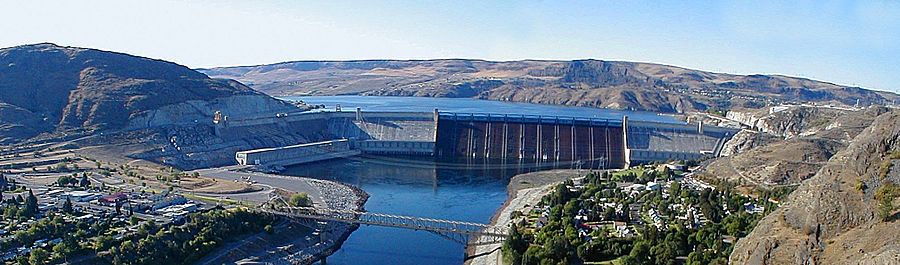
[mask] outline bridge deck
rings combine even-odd
[[[278,210],[264,210],[271,213],[285,215],[298,218],[306,218],[320,220],[392,227],[428,231],[437,233],[443,236],[450,234],[461,235],[470,240],[469,244],[483,244],[500,242],[506,239],[506,232],[500,228],[478,223],[457,221],[386,214],[347,210],[341,210],[311,207],[288,207]]]

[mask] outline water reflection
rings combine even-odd
[[[483,223],[487,223],[495,210],[505,201],[508,178],[516,174],[533,170],[537,167],[483,164],[465,165],[436,161],[430,158],[362,156],[350,158],[331,160],[319,163],[295,166],[287,169],[286,174],[338,181],[358,186],[371,195],[365,206],[368,211]],[[384,227],[362,226],[350,236],[339,251],[327,259],[329,264],[462,264],[464,256],[464,246],[427,232]]]

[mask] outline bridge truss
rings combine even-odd
[[[417,217],[376,213],[369,212],[310,207],[280,207],[276,209],[268,209],[262,210],[274,214],[283,215],[295,218],[369,225],[428,231],[455,242],[465,245],[480,245],[500,243],[507,239],[506,229],[477,223]]]

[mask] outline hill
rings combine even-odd
[[[613,61],[587,60],[565,61],[539,61],[533,60],[500,62],[477,60],[450,59],[436,60],[298,61],[256,66],[226,67],[198,70],[211,76],[238,80],[267,94],[278,96],[301,95],[383,95],[406,96],[459,97],[641,110],[672,113],[712,109],[730,109],[736,107],[756,107],[787,102],[825,102],[848,105],[890,104],[899,97],[895,94],[800,78],[775,75],[737,75],[707,72],[659,64]]]
[[[872,107],[860,110],[840,110],[836,109],[795,106],[782,111],[771,113],[759,111],[733,111],[727,114],[755,130],[743,130],[729,141],[723,151],[723,156],[711,161],[704,171],[706,175],[727,179],[733,182],[767,187],[788,186],[795,186],[805,179],[812,177],[835,153],[846,148],[856,136],[869,126],[879,116],[891,110],[883,107]]]
[[[262,94],[236,81],[210,78],[204,74],[174,63],[119,53],[83,48],[65,47],[45,43],[0,49],[0,131],[0,143],[12,143],[46,133],[111,130],[188,122],[199,119],[211,119],[214,110],[225,110],[237,113],[285,108],[292,106]]]
[[[896,264],[900,246],[896,240],[900,226],[894,206],[900,190],[895,183],[900,183],[900,172],[897,168],[900,158],[900,112],[894,111],[881,115],[867,128],[857,135],[847,148],[837,153],[811,178],[804,181],[789,197],[783,205],[760,221],[750,234],[736,243],[730,259],[735,264]]]

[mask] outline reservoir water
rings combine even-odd
[[[501,207],[507,196],[506,186],[510,177],[516,174],[537,170],[530,166],[473,164],[465,165],[450,165],[436,162],[432,159],[423,157],[399,157],[364,156],[344,159],[338,159],[289,167],[284,173],[288,175],[303,176],[338,181],[356,186],[366,191],[371,196],[364,206],[366,210],[374,212],[484,223],[488,223],[496,210]],[[289,97],[285,99],[304,101],[310,104],[325,104],[329,110],[338,104],[348,111],[359,107],[367,111],[418,111],[429,112],[437,108],[445,112],[476,113],[517,114],[618,119],[627,114],[632,119],[662,122],[679,122],[672,118],[645,112],[630,112],[591,108],[556,106],[467,99],[396,97],[327,96],[323,97]],[[344,243],[341,249],[327,259],[327,264],[460,264],[464,262],[464,246],[430,232],[372,226],[360,226]]]
[[[354,111],[358,107],[365,111],[430,112],[436,109],[442,112],[467,113],[512,114],[573,117],[582,118],[614,119],[619,120],[626,115],[632,120],[667,122],[675,123],[680,122],[670,116],[665,116],[650,112],[628,111],[582,107],[535,104],[529,103],[484,100],[465,98],[400,97],[369,96],[308,96],[304,97],[283,97],[283,99],[301,101],[314,105],[323,104],[326,108],[318,111],[333,111],[338,104],[345,111]]]

